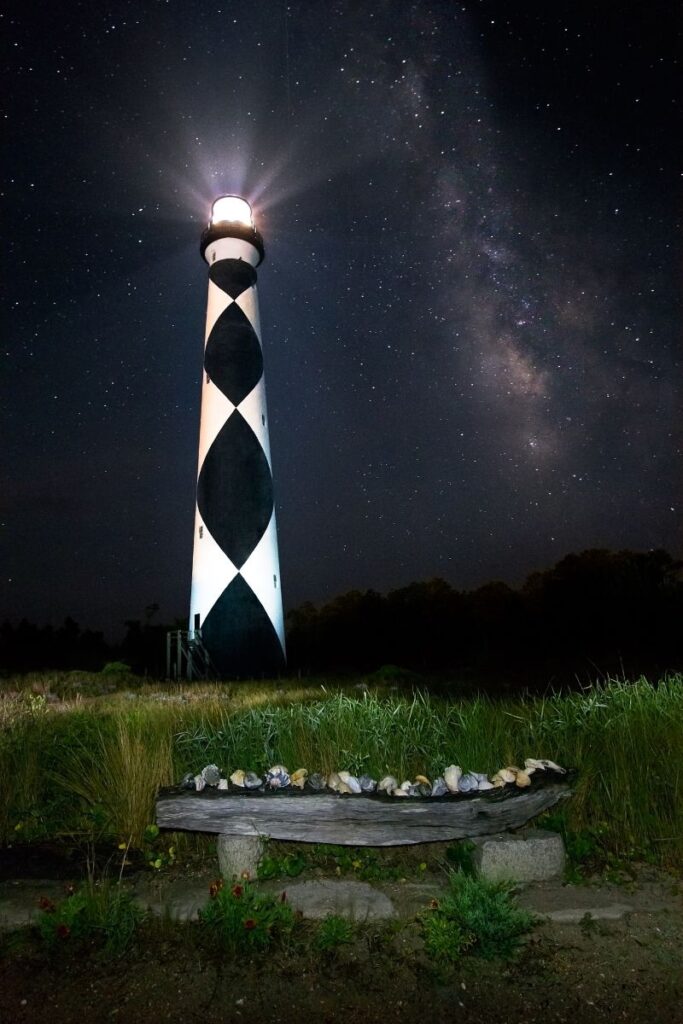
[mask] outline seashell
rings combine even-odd
[[[408,780],[404,780],[401,784],[399,788],[405,792],[409,793],[412,787],[412,783]]]
[[[393,797],[409,797],[409,791],[399,787],[390,792]]]
[[[275,765],[268,770],[266,774],[266,784],[268,788],[275,789],[286,788],[290,783],[290,776],[287,768],[281,765]]]
[[[303,790],[309,772],[304,768],[300,768],[293,772],[290,779],[291,785]]]
[[[421,784],[429,785],[431,790],[431,785],[430,781],[426,776],[422,775],[416,775],[415,780],[416,783]]]
[[[368,775],[364,774],[359,779],[362,792],[369,793],[374,792],[377,788],[377,781],[373,779]]]
[[[361,786],[359,780],[349,772],[343,770],[338,773],[342,783],[348,787],[348,791],[352,793],[357,794],[361,792]]]
[[[479,786],[478,780],[470,773],[465,773],[460,779],[458,785],[459,792],[472,792],[478,790]]]
[[[202,774],[199,774],[194,777],[195,789],[198,793],[199,792],[203,791],[206,786],[206,781]]]
[[[477,772],[472,772],[470,773],[479,783],[484,782],[488,782],[488,777],[485,773]]]
[[[317,792],[326,788],[326,778],[321,774],[316,772],[310,775],[307,780],[309,787]]]
[[[515,785],[521,788],[527,787],[531,785],[531,779],[529,775],[526,771],[519,770],[516,775],[515,781]]]
[[[218,790],[224,790],[222,791],[228,790],[229,786],[226,778],[221,777],[217,786]]]
[[[514,768],[510,767],[506,767],[499,770],[497,774],[503,781],[505,784],[515,782],[516,774],[519,769]]]
[[[451,765],[444,770],[444,778],[449,791],[456,794],[459,790],[459,782],[462,775],[462,770],[460,766]]]
[[[432,794],[432,788],[431,784],[427,783],[419,782],[417,785],[413,787],[416,791],[415,795],[422,797],[430,797]]]
[[[432,783],[431,792],[431,797],[440,797],[449,792],[448,787],[444,778],[440,776]]]
[[[195,775],[191,772],[187,772],[183,777],[180,783],[180,787],[184,789],[195,789]]]
[[[218,767],[214,763],[203,767],[201,774],[205,781],[206,785],[216,787],[220,781],[221,773]]]
[[[478,791],[485,791],[490,789],[495,788],[493,783],[487,779],[479,781],[478,786]]]
[[[246,773],[242,770],[238,769],[230,775],[229,780],[233,785],[244,789],[245,783]]]
[[[260,788],[263,784],[263,779],[253,772],[251,771],[246,773],[244,780],[244,787],[247,789],[255,789]]]
[[[532,759],[530,758],[525,760],[525,768],[529,774],[531,770],[536,770],[538,769],[543,770],[549,769],[565,775],[566,770],[552,761],[547,759]]]
[[[386,776],[378,783],[377,790],[380,792],[385,792],[390,794],[398,788],[398,781],[392,776]]]
[[[328,788],[336,792],[341,792],[340,787],[342,784],[342,780],[337,772],[332,772],[327,778],[326,783]]]

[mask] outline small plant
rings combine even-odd
[[[389,864],[374,851],[368,849],[321,844],[317,844],[313,847],[312,856],[312,864],[328,870],[332,869],[336,875],[351,874],[364,881],[388,881],[400,879],[405,873],[405,868]]]
[[[277,940],[281,940],[292,932],[296,922],[296,916],[287,902],[285,892],[279,898],[257,892],[247,880],[227,886],[220,878],[209,887],[209,902],[199,912],[200,921],[210,935],[222,948],[232,953],[265,949]]]
[[[352,924],[343,918],[336,915],[329,915],[320,922],[312,944],[317,950],[332,952],[342,945],[352,943],[354,932]]]
[[[443,966],[455,962],[466,952],[487,959],[511,956],[518,944],[520,937],[534,926],[536,919],[533,915],[516,907],[512,897],[512,886],[507,883],[490,883],[470,876],[462,872],[452,872],[450,876],[449,891],[442,899],[432,901],[430,908],[421,915],[425,938],[425,947],[437,966]]]
[[[307,867],[307,859],[304,853],[289,853],[282,857],[265,854],[261,859],[258,866],[258,878],[263,880],[285,877],[298,877]]]
[[[78,890],[70,888],[65,899],[56,903],[46,897],[40,898],[37,926],[40,937],[51,951],[61,947],[80,947],[88,942],[100,945],[108,956],[120,956],[128,949],[138,926],[144,918],[144,913],[133,901],[132,895],[118,884],[106,881],[100,883],[88,882]]]
[[[143,834],[143,851],[146,864],[155,871],[175,864],[176,854],[174,845],[167,843],[160,835],[160,828],[155,824],[149,824]],[[119,849],[126,849],[126,844],[119,844]]]

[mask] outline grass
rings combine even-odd
[[[229,772],[239,767],[261,770],[275,762],[325,771],[342,767],[379,776],[388,772],[407,779],[419,772],[432,776],[454,761],[464,768],[491,772],[529,756],[550,758],[579,771],[574,797],[561,812],[560,826],[573,834],[599,837],[600,850],[615,858],[646,857],[661,865],[683,864],[683,675],[674,675],[657,683],[611,681],[582,692],[542,698],[495,701],[481,696],[466,700],[437,698],[424,692],[403,695],[383,689],[333,688],[317,683],[278,689],[279,684],[256,684],[167,687],[117,681],[117,691],[101,696],[88,696],[88,677],[81,678],[87,696],[74,692],[72,672],[65,683],[55,676],[5,681],[0,706],[0,777],[12,782],[0,788],[0,841],[99,835],[142,847],[147,826],[152,822],[156,790],[213,761]],[[52,705],[46,697],[62,688],[67,701]],[[91,688],[97,695],[100,676]]]

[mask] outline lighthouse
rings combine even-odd
[[[220,196],[213,204],[210,222],[202,234],[200,251],[208,266],[208,293],[203,367],[189,634],[201,640],[215,671],[224,677],[250,678],[276,674],[285,667],[285,641],[262,347],[257,292],[257,269],[264,257],[263,239],[254,226],[250,204],[238,196]]]

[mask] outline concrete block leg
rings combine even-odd
[[[493,882],[508,880],[519,882],[545,881],[563,876],[566,858],[563,840],[559,834],[541,829],[529,829],[524,831],[474,839],[475,849],[473,856],[474,865],[477,876]]]
[[[263,843],[260,837],[224,835],[220,834],[217,841],[218,862],[221,875],[227,880],[243,877],[245,872],[251,880],[256,879],[258,866],[263,850]]]

